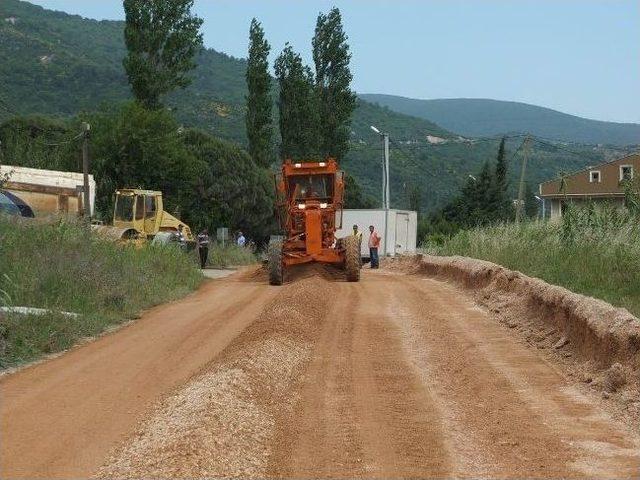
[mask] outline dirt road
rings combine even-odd
[[[2,379],[0,470],[2,478],[157,477],[251,476],[256,477],[554,477],[637,477],[640,470],[640,435],[609,417],[595,397],[585,394],[553,364],[518,339],[456,287],[443,282],[386,271],[365,272],[360,283],[347,283],[323,269],[305,270],[284,287],[270,287],[255,270],[214,281],[186,300],[152,310],[136,323],[60,357]]]

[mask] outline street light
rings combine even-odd
[[[382,192],[383,208],[385,211],[384,246],[384,254],[388,254],[388,244],[387,240],[388,234],[388,226],[390,202],[390,193],[389,170],[389,134],[381,132],[379,129],[372,125],[370,127],[372,131],[381,136],[383,140],[384,151],[383,164],[383,175]]]
[[[390,207],[390,193],[389,170],[389,137],[388,133],[383,133],[376,127],[372,125],[370,127],[372,131],[381,136],[383,140],[384,154],[383,160],[382,191],[382,205],[383,209],[388,210]]]

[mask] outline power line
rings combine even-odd
[[[37,141],[42,145],[47,146],[58,146],[67,145],[72,143],[81,138],[84,134],[84,132],[81,133],[72,138],[67,140],[63,140],[59,142],[53,142],[49,143],[38,139],[34,139]]]
[[[550,143],[535,136],[531,136],[531,139],[537,143],[566,152],[579,157],[584,158],[585,154],[585,152],[580,153],[560,146],[556,144]]]
[[[420,166],[420,161],[412,154],[405,152],[405,150],[394,140],[390,139],[390,143],[392,143],[396,148],[398,150],[409,160],[413,162],[416,166]],[[435,175],[433,172],[429,171],[425,171],[428,175],[434,177]]]

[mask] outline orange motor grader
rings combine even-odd
[[[283,236],[282,241],[270,244],[268,257],[269,282],[273,285],[282,285],[286,268],[295,265],[314,262],[335,265],[344,269],[348,281],[359,281],[360,273],[360,238],[353,236],[337,239],[335,233],[337,228],[341,228],[344,188],[344,173],[338,169],[337,162],[332,158],[319,162],[294,162],[287,160],[283,163],[281,175],[276,177],[276,210]]]

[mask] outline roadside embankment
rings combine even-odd
[[[585,296],[505,268],[490,262],[462,257],[418,256],[393,260],[387,263],[388,268],[452,281],[473,292],[477,302],[485,307],[507,327],[519,331],[528,342],[557,356],[569,369],[572,375],[577,375],[582,381],[602,390],[605,397],[618,392],[631,399],[637,397],[640,380],[640,320],[622,308],[617,308],[601,300]]]
[[[109,327],[136,317],[142,309],[178,298],[194,290],[201,282],[202,276],[193,258],[189,257],[175,247],[147,245],[140,247],[120,245],[94,235],[81,225],[69,220],[60,219],[52,222],[24,221],[0,215],[0,307],[7,307],[0,315],[0,370],[20,365],[46,355],[67,349],[83,338],[95,336]]]
[[[635,315],[640,317],[640,223],[637,216],[612,208],[593,208],[569,208],[561,222],[535,221],[501,224],[464,230],[438,243],[427,243],[425,253],[441,256],[462,256],[489,261],[563,287],[575,292],[601,299],[615,306],[625,308]]]

